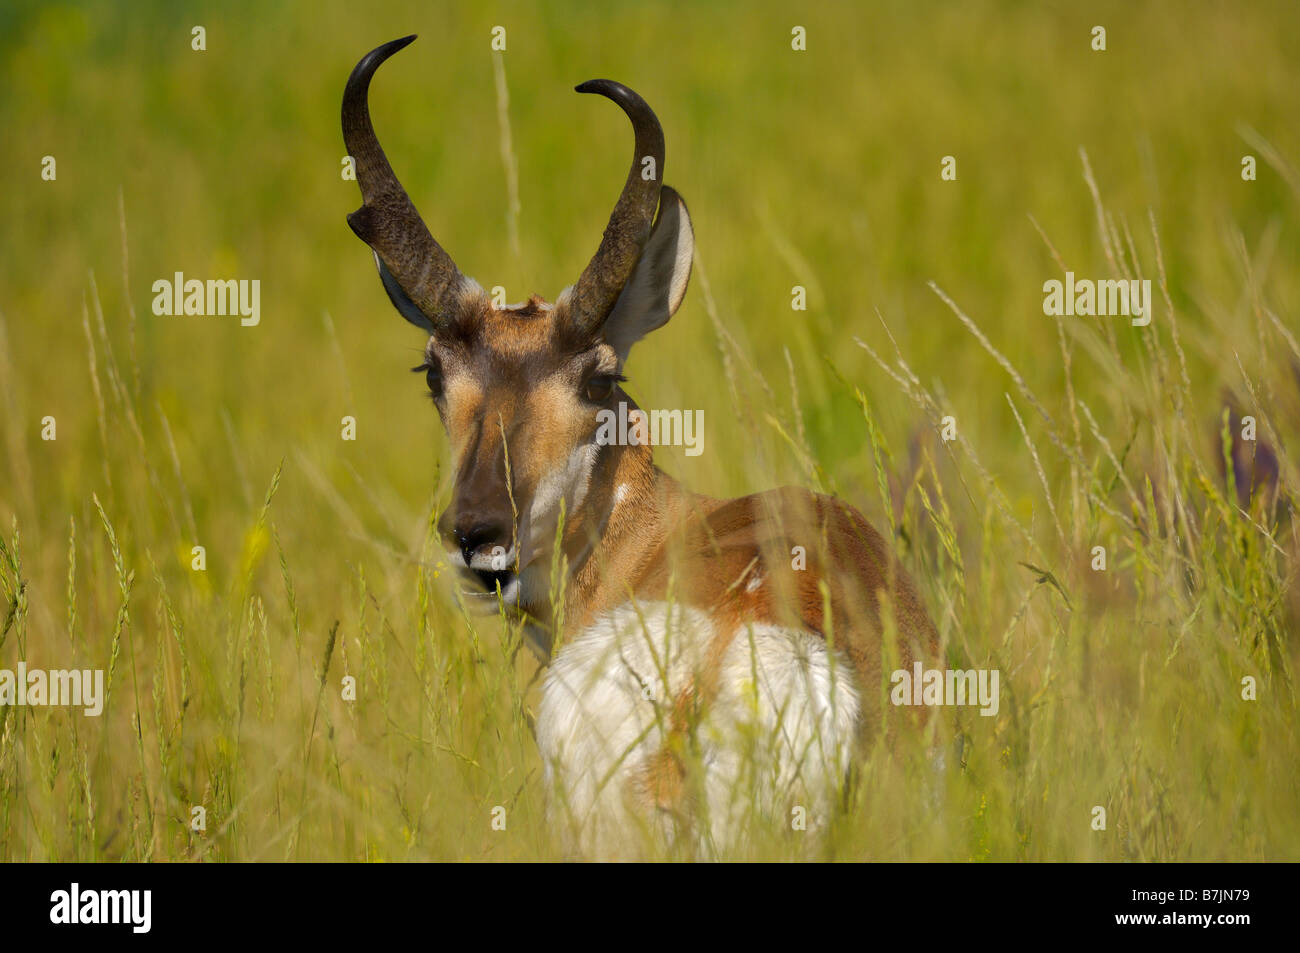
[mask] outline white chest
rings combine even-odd
[[[688,828],[700,843],[723,849],[751,823],[790,826],[791,809],[802,806],[813,823],[827,811],[848,769],[860,698],[848,665],[815,634],[758,623],[743,627],[724,645],[708,616],[696,610],[666,603],[627,604],[603,617],[561,648],[546,677],[538,715],[537,737],[551,789],[553,822],[563,825],[578,850],[591,857],[639,854],[645,837],[673,836]],[[689,781],[683,787],[661,777],[665,765],[685,765]],[[705,684],[711,686],[706,704],[693,704]]]

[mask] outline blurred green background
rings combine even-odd
[[[1285,665],[1294,652],[1294,530],[1286,517],[1298,386],[1283,328],[1300,334],[1300,10],[1295,3],[822,3],[800,10],[773,3],[6,3],[0,9],[0,121],[10,156],[0,198],[1,525],[24,555],[7,590],[18,623],[0,657],[106,662],[117,631],[134,667],[119,696],[157,705],[153,747],[138,746],[125,700],[89,729],[59,712],[11,713],[0,758],[3,857],[272,857],[374,857],[549,856],[525,717],[529,665],[507,661],[508,633],[472,630],[440,586],[426,519],[446,498],[445,447],[414,365],[424,340],[387,305],[368,252],[344,223],[360,193],[340,176],[342,86],[357,59],[377,44],[414,31],[420,39],[379,71],[370,95],[378,136],[417,207],[464,272],[518,300],[570,285],[594,250],[627,168],[631,136],[618,109],[571,91],[578,81],[609,76],[636,88],[658,112],[668,140],[665,178],[690,204],[699,256],[691,290],[675,319],[632,352],[629,391],[645,405],[704,409],[705,454],[663,448],[659,463],[699,491],[733,496],[792,481],[838,491],[888,527],[858,387],[888,446],[900,549],[918,574],[955,659],[996,650],[1026,699],[1054,699],[1058,731],[1095,708],[1095,733],[1072,754],[1030,731],[1022,709],[986,743],[989,774],[952,796],[921,838],[880,839],[910,821],[872,813],[837,856],[1027,859],[1297,856],[1295,709]],[[1269,421],[1270,449],[1282,457],[1282,503],[1251,513],[1269,530],[1258,561],[1220,542],[1254,531],[1220,506],[1222,525],[1189,556],[1171,533],[1165,551],[1083,501],[1080,480],[1130,514],[1115,468],[1087,425],[1073,435],[1093,469],[1058,453],[1010,379],[926,283],[934,281],[974,320],[1061,424],[1073,416],[1058,325],[1042,313],[1042,282],[1061,275],[1051,249],[1081,278],[1113,276],[1079,150],[1085,150],[1118,248],[1159,288],[1153,220],[1182,338],[1173,358],[1168,307],[1158,301],[1150,346],[1124,319],[1089,318],[1068,385],[1089,405],[1138,491],[1151,472],[1153,512],[1176,490],[1212,484],[1224,389]],[[1195,756],[1180,748],[1182,703],[1204,688],[1203,659],[1143,718],[1146,654],[1167,661],[1173,632],[1228,640],[1217,690],[1229,696],[1248,659],[1279,679],[1258,721],[1222,723]],[[150,284],[179,270],[188,277],[261,279],[261,326],[226,317],[154,317]],[[953,415],[1011,510],[934,444],[931,421],[853,338],[893,358],[882,318],[918,381]],[[342,651],[384,712],[324,702],[334,759],[311,718],[320,655],[336,618]],[[1128,847],[1071,829],[1058,790],[1131,798]],[[536,823],[508,849],[468,829],[508,794]],[[1241,585],[1234,616],[1174,590],[1189,573],[1206,586],[1214,559]],[[913,490],[927,459],[950,504],[955,555]],[[101,501],[135,576],[126,626],[119,625],[119,579],[92,493]],[[1022,561],[1049,563],[1076,601],[1028,600]],[[1084,601],[1087,547],[1098,537],[1114,547],[1115,580]],[[246,819],[200,838],[186,829],[186,805],[204,798],[218,817],[243,804]],[[93,820],[64,818],[77,785],[48,753],[78,749]],[[1016,397],[1067,531],[1053,534],[1037,469],[1003,392]],[[509,151],[504,151],[490,30],[506,27]],[[293,749],[292,811],[280,812],[279,752]],[[1260,774],[1234,798],[1217,787],[1242,774],[1247,750]],[[1114,695],[1072,677],[1113,665]],[[1191,800],[1173,807],[1152,792],[1151,772]],[[266,487],[284,461],[271,516],[258,523]],[[1021,789],[1019,758],[1038,759],[1038,787]],[[188,571],[193,544],[208,547],[206,576]],[[1038,547],[994,528],[1014,516]],[[339,440],[341,416],[356,416],[358,441]],[[792,285],[808,288],[808,311],[790,310]],[[181,657],[167,602],[190,634]],[[58,441],[39,439],[44,415],[58,419]],[[510,163],[517,164],[519,212],[510,211]],[[1245,154],[1258,157],[1258,180],[1241,180]],[[957,158],[957,181],[940,180],[944,155]],[[807,28],[807,51],[791,51],[793,26]],[[1106,27],[1106,51],[1090,49],[1092,26]],[[1160,413],[1185,436],[1162,443]],[[57,159],[57,180],[41,180],[44,155]],[[191,50],[193,26],[206,28],[206,51]],[[1269,401],[1249,403],[1243,372]],[[1262,827],[1292,817],[1265,847]],[[1265,634],[1242,645],[1248,615]]]
[[[1087,149],[1106,199],[1135,217],[1142,240],[1147,207],[1174,242],[1165,254],[1178,302],[1233,303],[1238,277],[1226,234],[1238,228],[1252,245],[1295,201],[1282,176],[1266,168],[1254,184],[1240,180],[1241,126],[1257,129],[1285,157],[1300,153],[1296,75],[1300,52],[1294,4],[1048,5],[823,4],[798,16],[775,5],[463,5],[7,4],[1,28],[6,85],[2,118],[15,154],[3,193],[6,253],[0,261],[2,305],[24,376],[21,412],[58,415],[71,437],[92,425],[79,310],[93,270],[108,314],[124,311],[118,195],[125,203],[142,385],[167,405],[180,446],[201,457],[218,407],[237,410],[238,432],[263,471],[292,443],[333,446],[341,413],[384,424],[364,428],[373,448],[429,448],[433,420],[414,380],[399,375],[420,336],[391,313],[343,216],[359,204],[357,185],[340,179],[342,82],[362,52],[395,35],[422,34],[375,82],[373,111],[382,142],[422,213],[465,272],[519,300],[534,291],[553,299],[590,258],[625,172],[630,140],[623,116],[571,91],[582,79],[610,75],[641,91],[661,115],[668,143],[665,177],[690,203],[702,262],[729,328],[764,367],[779,368],[787,346],[804,372],[820,377],[822,352],[837,352],[845,372],[870,385],[869,357],[847,345],[852,334],[876,336],[878,306],[919,368],[940,369],[952,394],[988,394],[989,366],[925,285],[934,279],[984,324],[1016,366],[1034,365],[1042,344],[1041,282],[1057,274],[1027,215],[1033,215],[1079,274],[1098,249],[1091,199],[1082,183],[1078,147]],[[670,406],[708,407],[718,392],[713,338],[697,286],[675,320],[637,353],[630,368],[637,394]],[[152,318],[150,282],[179,270],[198,277],[260,277],[264,323],[252,331],[222,320]],[[493,25],[507,26],[511,134],[518,163],[520,255],[511,252],[489,40]],[[836,425],[852,406],[811,382],[802,395],[814,447],[833,462],[854,450]],[[405,465],[402,454],[361,456],[408,498],[427,490],[427,468]],[[1010,422],[996,400],[966,407],[965,427],[990,434]],[[1295,275],[1300,242],[1281,234],[1275,268]],[[789,311],[791,285],[809,286],[813,305],[805,315]],[[346,378],[321,321],[330,313],[346,360]],[[958,158],[958,182],[939,181],[941,156]],[[807,26],[808,52],[790,51],[792,24]],[[1089,49],[1094,22],[1108,27],[1107,52]],[[57,183],[40,181],[42,155],[58,159]],[[190,51],[192,25],[206,26],[208,51]],[[74,493],[82,476],[70,467],[60,485]]]

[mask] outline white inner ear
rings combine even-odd
[[[657,219],[634,272],[621,293],[603,328],[604,338],[624,361],[633,343],[666,323],[680,306],[688,284],[693,260],[693,231],[686,205],[676,191],[665,185],[662,189]]]

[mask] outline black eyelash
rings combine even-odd
[[[426,372],[432,367],[426,362],[410,369],[413,372]]]

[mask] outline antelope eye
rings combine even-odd
[[[411,369],[415,372],[425,371],[427,384],[432,398],[438,400],[442,398],[443,392],[443,380],[440,365],[425,363]]]
[[[593,403],[602,403],[609,399],[616,383],[626,378],[617,375],[598,374],[590,378],[584,386],[583,395],[585,399]]]
[[[430,392],[435,399],[441,399],[443,391],[443,380],[440,368],[432,366],[426,370],[426,381]]]

